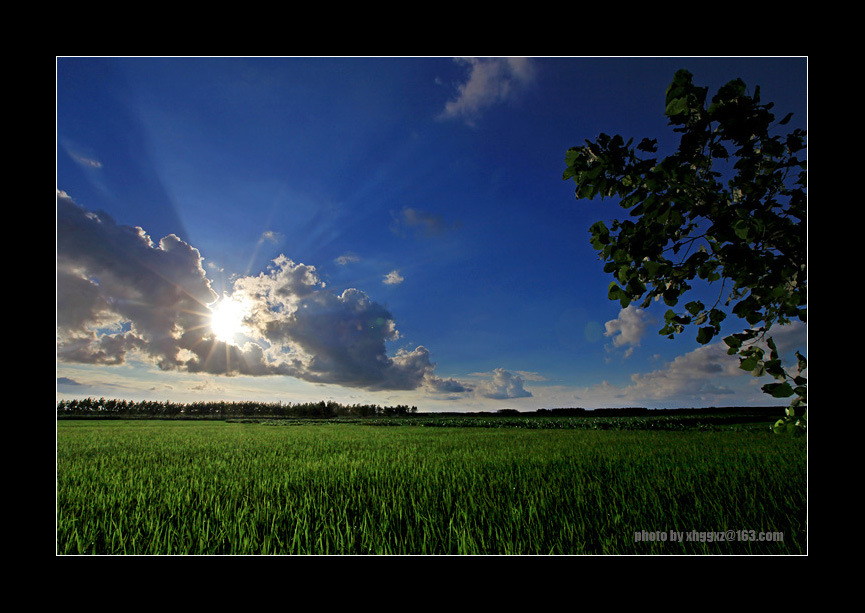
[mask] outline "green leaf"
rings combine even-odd
[[[675,306],[678,302],[678,298],[680,293],[677,289],[673,288],[669,288],[663,292],[662,296],[664,301],[667,306]]]
[[[647,274],[649,279],[654,279],[658,274],[661,268],[661,264],[657,262],[653,261],[645,261],[641,263],[643,269]]]
[[[639,298],[646,290],[645,285],[636,278],[632,278],[627,284],[627,288],[629,295],[635,298]]]
[[[777,420],[773,426],[773,432],[776,434],[785,434],[790,433],[790,427],[791,423],[787,418]]]
[[[740,219],[735,222],[732,226],[735,233],[740,239],[745,240],[749,240],[749,236],[751,232],[751,227],[748,221]]]
[[[807,361],[805,357],[801,355],[797,349],[796,355],[798,362],[798,372],[800,373],[804,371],[807,367]]]
[[[766,337],[765,341],[770,350],[770,357],[773,361],[778,359],[778,354],[776,345],[772,337]]]
[[[752,356],[746,358],[740,359],[740,369],[751,372],[755,370],[760,362],[759,358]]]
[[[599,221],[591,226],[589,230],[592,236],[591,242],[595,249],[600,250],[606,245],[610,243],[610,233],[603,221]]]
[[[727,352],[731,354],[738,352],[738,350],[742,345],[742,341],[738,336],[732,335],[723,339],[730,349],[731,350]]]
[[[783,398],[791,396],[794,394],[793,388],[786,382],[781,383],[771,383],[764,385],[761,389],[766,393],[775,398]]]
[[[745,315],[745,319],[749,324],[754,325],[758,323],[763,319],[764,315],[760,311],[756,311]]]
[[[709,319],[712,324],[719,328],[720,328],[720,324],[726,317],[726,313],[714,308],[709,311]]]
[[[653,153],[657,151],[657,139],[653,139],[643,138],[640,143],[637,147],[638,150]]]
[[[767,373],[777,379],[786,379],[786,373],[783,367],[780,359],[774,358],[765,362],[764,366]]]
[[[685,304],[685,308],[690,314],[695,316],[699,313],[705,308],[703,303],[699,301],[693,301]]]
[[[701,344],[706,344],[711,341],[714,336],[716,332],[715,328],[710,326],[700,328],[696,341]]]
[[[665,111],[665,115],[672,117],[684,113],[688,110],[688,102],[686,98],[678,98],[670,101],[666,107]]]

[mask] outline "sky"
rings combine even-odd
[[[58,57],[56,64],[57,399],[97,397],[188,402],[203,400],[407,404],[421,411],[626,407],[658,408],[778,405],[759,390],[768,381],[743,372],[720,340],[699,346],[692,331],[671,340],[659,334],[666,305],[624,309],[606,297],[610,278],[589,241],[589,226],[627,215],[613,200],[577,201],[573,182],[562,180],[567,149],[603,134],[659,139],[659,157],[673,153],[678,142],[663,113],[665,91],[677,70],[686,67],[710,94],[739,77],[781,116],[795,113],[785,130],[807,127],[807,58],[801,57],[218,57]],[[798,348],[806,356],[806,325],[798,323],[778,329],[774,339],[785,358]],[[728,316],[721,335],[744,330],[748,324]]]

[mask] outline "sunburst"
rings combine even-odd
[[[224,295],[222,299],[211,307],[210,327],[215,339],[228,344],[237,344],[238,338],[247,332],[244,320],[250,313],[248,302],[241,297]]]

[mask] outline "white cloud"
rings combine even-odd
[[[130,352],[145,352],[162,368],[170,369],[177,366],[176,357],[180,350],[200,340],[207,313],[206,306],[217,297],[202,269],[200,252],[171,234],[155,245],[142,229],[118,225],[105,214],[96,215],[78,207],[67,195],[57,192],[57,294],[58,356],[65,360],[88,363],[122,364]]]
[[[278,244],[281,239],[281,235],[273,231],[264,231],[260,237],[258,243],[261,244],[265,242],[269,242],[273,244]]]
[[[531,397],[532,393],[523,388],[523,379],[520,375],[514,374],[501,368],[498,368],[493,371],[491,379],[479,383],[476,389],[476,393],[484,397],[494,399],[507,399]]]
[[[727,354],[727,346],[721,342],[716,342],[695,349],[687,354],[677,357],[661,369],[648,373],[631,375],[632,384],[624,390],[628,397],[656,400],[677,397],[695,397],[706,394],[729,394],[733,391],[722,382],[728,378],[748,374],[739,368],[739,358]]]
[[[408,230],[426,237],[440,236],[448,230],[459,226],[459,224],[448,224],[441,215],[436,214],[409,207],[405,207],[396,213],[392,213],[393,221],[390,226],[391,231],[400,236],[405,236]]]
[[[263,274],[236,279],[232,295],[243,298],[246,308],[244,323],[246,343],[236,345],[216,340],[209,326],[210,308],[217,298],[204,271],[199,251],[171,234],[155,245],[142,229],[117,225],[107,216],[86,211],[58,191],[57,206],[57,353],[59,361],[96,364],[122,364],[131,358],[152,362],[162,369],[213,374],[282,375],[316,383],[328,383],[368,389],[413,390],[421,387],[458,389],[458,383],[436,379],[427,348],[401,349],[392,357],[387,355],[386,343],[400,338],[391,313],[358,289],[348,289],[339,294],[327,289],[313,266],[294,262],[281,254]]]
[[[534,66],[529,58],[458,58],[457,61],[468,66],[469,72],[467,80],[459,85],[456,99],[447,102],[441,115],[444,119],[460,118],[472,125],[481,112],[489,107],[510,99],[534,79]]]
[[[65,149],[67,153],[75,162],[88,169],[99,169],[103,167],[103,164],[91,153],[85,153],[81,147],[65,138],[60,140],[60,145]]]
[[[355,254],[351,253],[347,253],[338,257],[334,260],[337,265],[343,266],[347,265],[351,263],[357,262],[361,259]]]
[[[389,285],[396,285],[401,283],[405,280],[404,277],[399,274],[398,270],[394,270],[385,275],[384,278],[383,283]]]
[[[596,397],[618,398],[631,404],[657,406],[721,406],[725,404],[745,405],[765,403],[769,397],[760,390],[762,385],[774,381],[769,376],[755,377],[739,367],[739,356],[727,354],[727,345],[721,340],[699,347],[665,364],[662,368],[646,373],[633,374],[629,385],[618,387],[605,383],[590,389],[586,394]],[[789,325],[772,329],[773,337],[786,367],[796,370],[794,358],[792,352],[798,349],[804,353],[806,342],[806,326],[800,322],[794,322]]]
[[[620,311],[616,319],[606,322],[604,335],[612,338],[612,347],[627,347],[624,357],[630,357],[635,347],[640,345],[641,340],[650,322],[647,313],[643,310],[630,305]]]
[[[472,387],[452,378],[444,379],[437,377],[428,377],[426,383],[428,391],[433,393],[448,394],[460,394],[472,391]]]
[[[73,154],[73,158],[79,163],[84,166],[92,168],[102,168],[102,163],[96,159],[92,158],[79,154]]]
[[[543,381],[547,381],[547,378],[539,373],[535,372],[525,371],[516,371],[516,373],[525,380],[530,381],[536,381],[538,382]]]

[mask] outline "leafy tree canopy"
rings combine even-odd
[[[681,140],[675,153],[659,160],[655,156],[658,141],[645,138],[634,148],[632,139],[602,134],[593,142],[567,150],[563,179],[576,182],[576,199],[617,198],[630,217],[607,225],[601,220],[590,227],[591,241],[614,280],[610,283],[608,297],[619,301],[623,309],[636,300],[644,307],[660,299],[668,306],[660,333],[672,339],[690,325],[697,327],[696,340],[704,345],[719,334],[726,314],[722,304],[751,327],[724,338],[729,354],[739,354],[740,366],[758,376],[771,375],[776,381],[763,386],[763,391],[777,398],[794,397],[786,418],[776,423],[776,431],[804,432],[806,421],[806,359],[797,351],[797,373],[786,372],[769,332],[773,325],[783,325],[797,319],[805,323],[807,300],[806,268],[807,264],[805,130],[796,129],[781,137],[769,131],[789,123],[792,113],[776,122],[771,103],[761,104],[758,86],[751,96],[741,78],[728,82],[709,101],[707,88],[694,86],[691,72],[679,69],[666,92],[666,116]],[[714,305],[695,300],[680,305],[696,278],[721,287]]]

